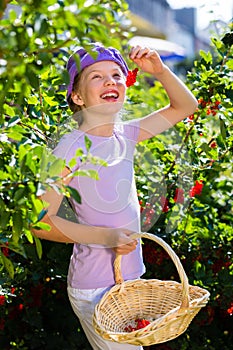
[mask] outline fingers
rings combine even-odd
[[[142,47],[138,45],[136,46],[131,48],[129,55],[130,59],[134,60],[135,59],[139,59],[143,57],[145,57],[147,58],[155,54],[157,54],[156,51],[152,50],[147,47],[142,48]]]
[[[137,240],[132,240],[130,243],[118,246],[113,248],[114,252],[117,254],[124,255],[128,254],[136,249],[138,242]]]
[[[108,248],[112,248],[116,251],[117,249],[117,253],[119,250],[119,254],[127,254],[131,251],[135,249],[137,245],[137,239],[131,236],[134,232],[130,230],[123,228],[107,228],[109,229],[104,228],[104,230],[106,238],[106,244],[105,244]],[[106,233],[107,231],[107,235],[106,237]]]
[[[160,56],[156,50],[151,50],[150,48],[146,47],[142,47],[138,45],[131,48],[129,55],[130,59],[139,67],[141,71],[151,74],[156,77],[165,71],[165,67],[166,67],[162,61]]]

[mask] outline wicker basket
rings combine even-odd
[[[111,288],[102,298],[96,306],[93,321],[94,327],[97,333],[107,340],[135,345],[139,345],[148,346],[154,344],[162,343],[173,339],[185,332],[192,320],[200,310],[208,302],[209,292],[206,290],[196,286],[190,286],[185,272],[179,259],[169,245],[160,238],[152,234],[146,233],[133,234],[133,238],[147,238],[154,241],[161,246],[170,256],[176,267],[180,277],[181,283],[174,281],[163,281],[155,279],[147,280],[143,279],[123,281],[120,268],[121,256],[117,256],[114,265],[116,285]],[[147,327],[130,332],[126,332],[125,329],[128,325],[133,323],[138,318],[145,318],[151,322]]]

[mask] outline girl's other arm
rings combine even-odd
[[[116,247],[116,251],[120,251],[123,254],[127,254],[136,248],[136,241],[130,238],[131,231],[121,228],[113,228],[93,226],[85,225],[73,222],[60,217],[57,214],[63,198],[62,194],[57,193],[55,190],[51,189],[46,192],[41,198],[44,202],[48,204],[47,213],[43,218],[42,221],[50,225],[50,230],[37,230],[33,229],[33,233],[39,238],[58,242],[69,243],[96,244],[103,245],[110,248]],[[69,175],[70,171],[67,167],[60,176],[64,179],[63,183],[68,185],[70,179],[66,177]]]
[[[46,215],[43,217],[41,221],[51,226],[49,231],[41,229],[40,230],[32,229],[33,233],[39,238],[48,240],[53,241],[67,243],[74,243],[74,240],[66,236],[56,225],[56,221],[55,217],[56,217],[60,206],[63,199],[63,195],[57,193],[54,189],[50,189],[44,194],[40,197],[46,206],[49,205],[47,211]],[[63,180],[63,184],[69,185],[68,184],[70,180],[65,179],[69,175],[70,171],[68,168],[65,168],[62,173],[60,177],[67,180]]]

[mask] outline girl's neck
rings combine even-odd
[[[113,135],[114,123],[114,122],[109,123],[101,124],[88,123],[87,121],[83,121],[83,122],[79,128],[79,130],[83,131],[84,133],[97,136],[110,137]]]
[[[88,134],[94,135],[98,136],[109,137],[113,135],[114,124],[119,118],[119,112],[122,107],[122,103],[118,104],[106,104],[96,105],[88,108],[84,108],[81,110],[82,116],[82,123],[78,129]]]

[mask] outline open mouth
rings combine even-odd
[[[109,92],[102,94],[100,97],[105,100],[110,102],[112,101],[116,101],[118,99],[119,95],[117,92]]]

